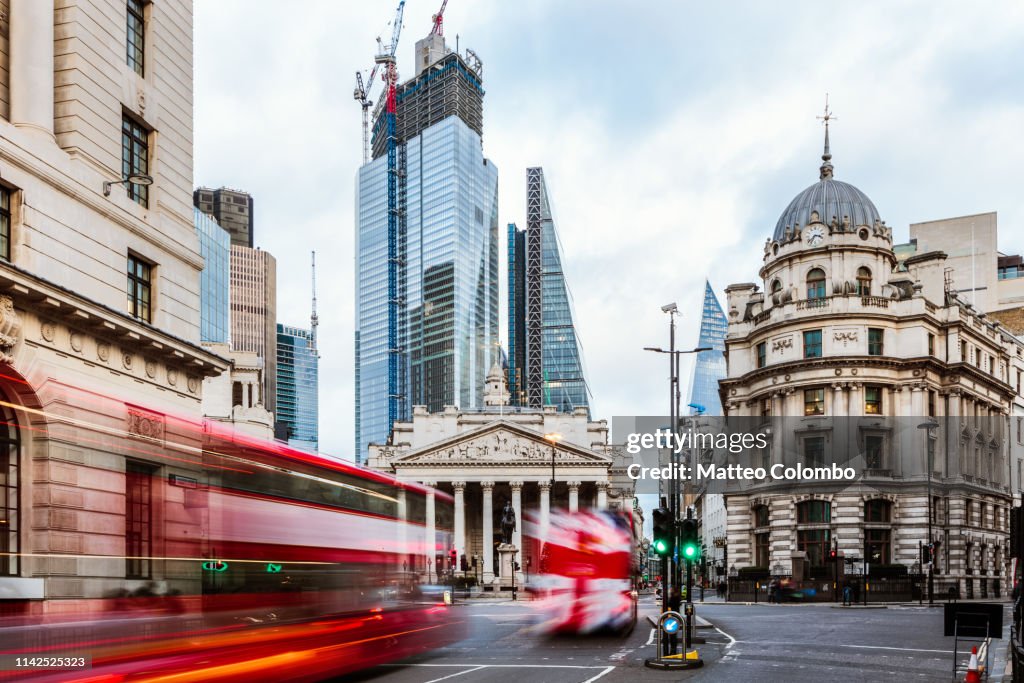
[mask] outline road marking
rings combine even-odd
[[[655,638],[656,632],[656,631],[653,627],[650,632],[649,637],[646,642],[644,646],[649,646],[653,644]]]
[[[592,683],[596,681],[615,669],[615,666],[608,666],[602,671],[596,675],[582,682],[583,683]]]
[[[927,649],[919,648],[904,648],[888,646],[859,645],[851,644],[813,643],[803,643],[772,641],[761,641],[735,640],[732,642],[743,644],[767,646],[803,646],[835,648],[874,649],[888,650],[910,652],[925,652],[930,653],[953,654],[952,650]]]
[[[445,676],[428,681],[425,683],[435,683],[480,670],[481,669],[486,668],[486,665],[482,665],[471,668],[461,671]]]
[[[562,669],[606,669],[601,675],[614,668],[614,666],[604,667],[597,665],[564,665],[542,664],[486,664],[464,663],[391,663],[389,664],[382,664],[378,666],[401,668],[409,667],[458,668],[472,667],[487,668],[529,668]]]
[[[724,649],[727,650],[731,648],[737,641],[736,639],[719,628],[715,627],[715,630],[724,636],[729,639],[730,642],[726,645]]]

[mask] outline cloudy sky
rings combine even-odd
[[[1019,178],[1024,149],[1024,4],[1008,2],[734,3],[577,0],[450,0],[445,16],[445,37],[481,56],[485,89],[484,152],[500,169],[500,224],[525,221],[525,167],[543,165],[555,208],[591,384],[595,417],[665,413],[665,361],[640,349],[667,343],[667,321],[659,306],[675,300],[683,312],[681,345],[696,345],[703,281],[708,277],[721,298],[728,283],[756,280],[764,242],[789,199],[817,179],[822,141],[819,116],[827,91],[836,117],[831,136],[835,176],[865,190],[902,242],[912,222],[997,210],[1002,252],[1024,252],[1024,196]],[[361,156],[360,108],[352,98],[355,72],[371,67],[378,35],[388,41],[397,0],[293,0],[195,0],[195,183],[244,189],[255,196],[256,244],[278,257],[278,321],[307,327],[310,303],[309,252],[317,250],[321,352],[320,435],[322,450],[351,459],[353,445],[353,187]],[[408,0],[398,55],[403,80],[411,74],[413,42],[427,33],[440,0]]]

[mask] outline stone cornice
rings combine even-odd
[[[11,264],[0,262],[0,291],[12,297],[17,307],[34,312],[42,319],[50,319],[61,322],[72,329],[83,331],[98,339],[137,351],[150,358],[157,359],[166,364],[203,377],[219,375],[230,367],[229,361],[197,345],[174,336],[160,329],[86,298],[72,291],[31,274]]]

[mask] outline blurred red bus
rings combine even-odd
[[[637,536],[631,513],[588,510],[553,514],[545,538],[536,524],[528,524],[527,531],[531,543],[542,545],[540,573],[534,577],[529,588],[535,598],[541,619],[540,630],[552,633],[591,633],[600,631],[631,632],[637,622],[636,561]]]
[[[9,600],[0,614],[0,655],[25,657],[90,656],[91,669],[51,671],[29,669],[0,671],[0,680],[105,681],[188,681],[319,680],[441,647],[464,637],[462,626],[438,595],[424,593],[414,569],[430,569],[427,557],[443,556],[451,544],[452,498],[443,493],[341,462],[233,433],[215,422],[198,427],[182,421],[174,430],[186,436],[159,442],[75,423],[63,437],[90,441],[89,448],[125,453],[125,556],[77,555],[79,571],[102,577],[117,562],[123,579],[110,578],[102,597],[47,601],[46,609],[17,610]],[[428,496],[432,497],[437,521],[433,538],[427,538]]]

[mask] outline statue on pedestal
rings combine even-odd
[[[502,511],[501,525],[502,535],[502,540],[504,544],[512,544],[513,534],[516,529],[516,516],[515,511],[510,501],[507,501]]]

